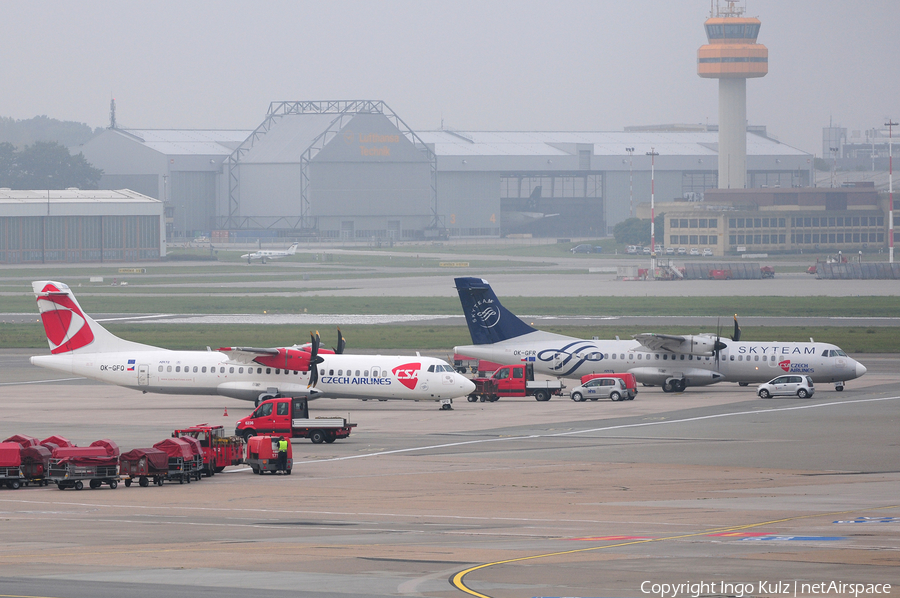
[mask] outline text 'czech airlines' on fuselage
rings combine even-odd
[[[174,351],[124,340],[112,334],[83,312],[70,288],[64,284],[52,281],[37,281],[32,285],[52,354],[31,357],[31,364],[144,392],[172,394],[219,395],[256,402],[277,395],[290,397],[384,399],[439,401],[446,405],[453,398],[467,395],[474,390],[474,383],[454,371],[450,365],[439,359],[421,356],[397,356],[329,354],[313,355],[307,344],[268,349],[226,348],[215,351]],[[311,361],[319,368],[310,374]]]
[[[733,339],[704,334],[679,336],[648,333],[635,335],[633,340],[587,340],[535,330],[502,306],[487,281],[477,278],[464,277],[454,279],[472,340],[474,345],[454,347],[455,353],[503,364],[533,362],[535,373],[574,378],[593,373],[630,372],[642,384],[659,386],[666,392],[681,391],[690,386],[701,386],[726,381],[744,384],[765,382],[784,373],[808,374],[816,383],[834,383],[836,390],[843,390],[844,383],[865,374],[866,368],[833,344],[814,342],[768,342],[740,341],[737,325]]]

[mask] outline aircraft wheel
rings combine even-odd
[[[747,382],[738,382],[739,386],[744,387],[748,386],[750,384]]]
[[[671,383],[667,382],[664,382],[661,387],[664,393],[668,393],[672,392],[672,387]]]
[[[682,379],[683,380],[673,381],[673,391],[676,392],[683,392],[686,388],[686,381]]]
[[[452,410],[452,406],[449,404],[445,404],[441,405],[441,410]]]
[[[836,385],[835,387],[835,391],[840,392],[844,390],[844,386],[842,385]]]

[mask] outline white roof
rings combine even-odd
[[[119,129],[118,131],[130,137],[137,138],[146,146],[164,155],[211,155],[228,156],[253,132],[249,130],[183,130],[161,129]]]
[[[692,131],[650,132],[634,131],[612,132],[552,132],[448,131],[441,130],[416,132],[426,144],[433,144],[437,156],[548,156],[573,155],[573,149],[558,147],[579,144],[592,145],[594,156],[627,156],[626,147],[634,147],[634,155],[644,155],[652,150],[662,156],[717,156],[718,132]],[[747,134],[747,155],[769,155],[806,156],[805,152],[774,140],[754,134]]]
[[[55,190],[12,190],[0,187],[0,204],[34,204],[93,203],[125,203],[130,202],[139,203],[160,201],[153,198],[127,189],[119,190],[81,190],[77,189]]]

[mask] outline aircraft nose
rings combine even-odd
[[[474,391],[476,387],[474,383],[470,380],[460,375],[461,381],[461,388],[466,395],[470,395]]]
[[[856,374],[856,377],[860,377],[864,375],[867,371],[867,369],[865,366],[858,362],[856,362],[856,366],[855,370]]]

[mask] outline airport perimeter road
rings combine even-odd
[[[312,597],[487,596],[502,598],[541,596],[654,596],[653,584],[706,583],[704,595],[777,595],[782,584],[831,583],[891,584],[890,596],[900,587],[900,468],[898,462],[900,379],[893,356],[875,357],[868,373],[839,394],[823,383],[812,399],[756,399],[753,389],[723,384],[672,395],[646,387],[630,402],[504,399],[496,403],[454,402],[454,411],[440,411],[434,403],[314,401],[312,416],[347,415],[359,425],[347,440],[318,445],[295,439],[293,476],[257,475],[240,466],[198,483],[75,491],[42,486],[0,491],[4,543],[0,547],[0,595],[82,598],[123,595]],[[53,381],[8,353],[3,362],[19,371],[0,388],[0,417],[4,434],[63,435],[81,445],[109,437],[125,450],[161,441],[177,426],[206,422],[232,427],[250,405],[225,398],[149,395],[83,381]]]

